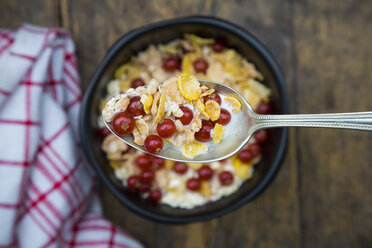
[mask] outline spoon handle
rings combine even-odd
[[[263,129],[278,127],[316,127],[333,128],[337,128],[359,130],[372,131],[372,111],[368,112],[339,113],[325,114],[306,114],[284,115],[265,115],[253,114],[253,117],[256,121],[251,128],[251,132],[253,133],[258,130]]]

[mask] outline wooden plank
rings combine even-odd
[[[303,1],[294,3],[294,22],[297,62],[298,91],[296,95],[296,111],[306,113],[361,111],[371,110],[372,75],[371,64],[372,49],[370,43],[372,36],[372,5],[365,1]],[[372,171],[370,167],[372,159],[372,133],[335,130],[306,129],[296,131],[297,143],[299,148],[298,160],[299,166],[302,222],[303,230],[303,247],[372,247],[372,238],[370,234],[372,229],[372,195],[370,191],[372,184]]]
[[[107,50],[112,43],[123,34],[134,28],[160,20],[175,17],[199,14],[212,14],[232,21],[248,29],[267,45],[279,62],[285,73],[291,95],[295,95],[292,64],[293,64],[291,4],[289,1],[280,2],[262,1],[206,1],[190,0],[181,2],[164,0],[158,1],[126,1],[112,0],[108,1],[68,0],[61,0],[62,22],[72,33],[78,48],[79,64],[82,81],[85,86]],[[281,171],[274,182],[263,195],[253,202],[238,210],[219,219],[205,222],[186,225],[167,225],[151,222],[133,214],[120,205],[106,189],[102,189],[102,197],[106,216],[145,244],[150,247],[294,247],[300,244],[300,232],[299,213],[297,193],[296,146],[291,146],[286,160]]]
[[[22,23],[28,22],[32,24],[50,27],[57,26],[59,25],[59,18],[58,1],[38,0],[33,1],[11,0],[2,0],[0,3],[0,26],[6,28],[11,29],[15,29],[19,27]]]

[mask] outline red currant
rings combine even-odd
[[[104,138],[111,133],[110,132],[106,127],[102,127],[104,128],[100,128],[99,131],[99,136],[102,138]]]
[[[163,66],[164,70],[168,72],[172,72],[180,68],[181,64],[181,59],[177,56],[173,56],[168,58],[164,61]]]
[[[204,101],[205,104],[206,102],[211,100],[216,101],[220,106],[221,104],[221,98],[219,94],[214,92],[214,93],[211,94],[203,97]]]
[[[153,171],[147,170],[149,171],[143,171],[140,176],[140,179],[142,183],[151,183],[153,181],[154,177],[155,176]]]
[[[169,138],[173,136],[176,131],[176,127],[174,123],[171,119],[164,119],[163,122],[159,123],[157,126],[157,133],[158,133],[160,137],[165,138]]]
[[[180,108],[183,112],[183,116],[179,117],[176,117],[176,119],[180,119],[181,123],[184,125],[188,125],[192,120],[194,116],[193,111],[189,108],[185,106],[180,106]]]
[[[145,115],[145,111],[144,110],[143,105],[140,100],[141,99],[140,96],[134,96],[130,98],[130,102],[127,110],[131,115],[136,116]]]
[[[161,138],[157,135],[150,135],[145,139],[144,146],[147,152],[152,153],[158,153],[162,150],[163,146],[163,142]]]
[[[176,162],[173,167],[173,169],[176,173],[181,174],[185,174],[187,172],[188,168],[187,164],[186,164],[182,162]]]
[[[223,39],[218,39],[213,45],[212,47],[214,52],[218,52],[217,53],[221,52],[225,49],[226,43]]]
[[[136,190],[140,185],[140,178],[137,176],[131,175],[133,176],[130,176],[127,180],[127,186],[129,189]]]
[[[213,170],[209,167],[211,166],[205,165],[204,165],[200,168],[199,168],[197,172],[200,179],[203,180],[209,180],[211,179],[213,175]]]
[[[228,171],[224,171],[219,174],[219,179],[220,183],[224,186],[227,186],[232,184],[234,180],[234,177],[232,173]]]
[[[136,158],[136,164],[143,170],[147,170],[151,169],[151,161],[149,157],[145,155],[141,155]]]
[[[265,130],[260,130],[256,132],[255,131],[254,135],[253,135],[259,145],[260,144],[266,143],[269,137],[268,132]]]
[[[163,168],[165,164],[165,160],[163,158],[157,157],[153,157],[152,160],[153,169],[155,170]]]
[[[200,188],[201,187],[200,182],[198,179],[194,178],[191,178],[187,180],[186,185],[187,188],[192,191],[198,191]]]
[[[227,125],[231,120],[231,115],[229,111],[225,109],[221,108],[220,112],[220,116],[219,117],[215,122],[220,124],[223,125]]]
[[[162,195],[161,191],[159,189],[155,189],[157,190],[153,190],[150,194],[149,197],[153,202],[157,202],[161,199]]]
[[[150,191],[151,186],[149,186],[151,185],[147,183],[143,183],[139,185],[138,191],[141,193],[145,193],[149,191]]]
[[[131,88],[135,88],[134,89],[138,87],[146,85],[145,84],[145,82],[140,78],[136,78],[132,80],[131,83]]]
[[[246,163],[250,163],[254,157],[254,156],[251,152],[251,151],[247,149],[245,149],[241,150],[238,154],[238,158],[239,158],[241,162]]]
[[[114,116],[112,123],[112,127],[116,134],[120,135],[124,135],[128,134],[132,132],[135,126],[135,122],[133,118],[130,114],[124,112],[120,112]]]
[[[253,143],[248,146],[248,150],[252,153],[253,156],[255,156],[259,155],[262,151],[262,149],[260,145],[256,143]]]
[[[257,109],[257,113],[260,114],[264,114],[262,115],[269,114],[271,113],[271,106],[270,104],[265,102],[261,102],[258,107]]]
[[[193,63],[194,70],[198,73],[206,73],[207,69],[209,65],[207,61],[204,59],[200,58],[200,59],[195,60]]]
[[[201,129],[197,132],[195,134],[195,138],[200,141],[203,142],[207,142],[211,140],[211,131],[214,127],[214,123],[211,121],[206,120],[202,120],[202,125]]]

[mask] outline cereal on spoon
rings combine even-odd
[[[140,152],[127,146],[113,134],[108,134],[101,115],[97,120],[102,141],[102,148],[115,175],[122,183],[126,190],[134,192],[145,200],[174,207],[190,209],[216,201],[237,191],[242,184],[253,176],[255,166],[260,160],[263,146],[268,139],[268,133],[264,130],[257,132],[247,145],[237,155],[222,161],[207,164],[174,162]],[[136,89],[141,86],[147,85],[154,89],[150,84],[154,78],[157,82],[163,82],[182,73],[187,73],[193,75],[197,78],[221,82],[240,92],[254,109],[257,113],[266,114],[271,113],[270,98],[270,89],[263,84],[263,76],[256,67],[232,48],[222,39],[203,38],[192,34],[185,34],[183,38],[176,39],[164,44],[152,44],[142,51],[134,55],[125,63],[117,68],[113,78],[107,85],[105,95],[101,100],[100,114],[111,98],[118,96],[131,88]],[[214,92],[201,98],[195,109],[188,105],[179,107],[183,113],[181,117],[172,119],[176,127],[176,134],[188,134],[187,139],[204,143],[205,139],[208,144],[213,142],[210,133],[212,126],[209,122],[220,123],[225,130],[225,136],[228,136],[228,124],[234,115],[232,107],[225,111],[220,102],[222,97]],[[142,118],[133,117],[136,121],[135,129],[136,141],[144,144],[147,133],[157,133],[156,125],[144,125],[143,121],[148,122],[157,112],[161,95],[160,91],[155,93],[139,95],[145,114]],[[196,109],[199,109],[202,126],[196,133],[186,132],[187,128],[194,119]],[[215,104],[210,102],[207,112],[205,103],[209,100],[213,100],[221,105],[219,117],[215,122],[203,116],[208,115],[215,118],[211,110]],[[118,104],[112,104],[111,108],[119,108],[130,105],[130,98],[125,98]],[[169,114],[173,105],[165,104],[165,115]],[[181,144],[184,139],[174,139],[175,144]],[[142,113],[141,109],[134,108],[132,113]],[[131,103],[136,107],[139,98]],[[175,85],[166,90],[172,92]],[[199,127],[194,121],[193,129]],[[167,143],[169,138],[165,138],[162,142]],[[177,100],[178,94],[173,96]],[[113,117],[114,113],[107,113]]]
[[[192,158],[200,154],[208,151],[208,145],[203,142],[211,141],[215,144],[219,144],[224,137],[225,127],[230,122],[231,114],[227,109],[221,108],[222,102],[230,105],[233,114],[240,111],[241,104],[236,98],[227,96],[222,98],[214,89],[209,89],[205,86],[201,86],[197,78],[187,73],[182,73],[177,77],[173,77],[165,81],[161,84],[155,80],[151,80],[147,86],[140,86],[135,89],[131,88],[124,93],[114,97],[107,102],[102,112],[103,120],[109,123],[114,131],[117,135],[133,135],[135,143],[144,147],[149,153],[159,153],[167,142],[176,147],[181,148],[182,154],[188,158]],[[222,118],[221,111],[223,112]]]

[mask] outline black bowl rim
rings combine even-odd
[[[125,34],[116,41],[108,51],[103,60],[92,77],[84,95],[81,105],[79,117],[79,130],[82,147],[88,161],[105,185],[121,203],[134,212],[142,216],[152,220],[170,224],[181,224],[202,221],[218,217],[237,209],[260,194],[270,183],[274,178],[280,168],[286,152],[288,140],[288,129],[284,127],[278,151],[270,168],[264,177],[252,191],[234,203],[222,209],[199,216],[179,216],[175,217],[167,216],[151,212],[141,208],[125,198],[104,173],[97,161],[93,159],[95,155],[93,149],[89,149],[90,144],[89,140],[90,138],[88,133],[84,131],[85,127],[89,126],[88,112],[92,99],[91,95],[96,87],[98,80],[108,65],[113,56],[128,42],[145,33],[147,33],[159,28],[180,24],[191,24],[200,23],[215,26],[233,33],[241,39],[250,44],[263,58],[268,65],[278,83],[279,92],[283,97],[282,102],[283,114],[288,113],[288,99],[285,87],[285,81],[279,66],[270,53],[252,34],[238,26],[227,21],[219,18],[207,16],[189,16],[161,21],[135,29]]]

